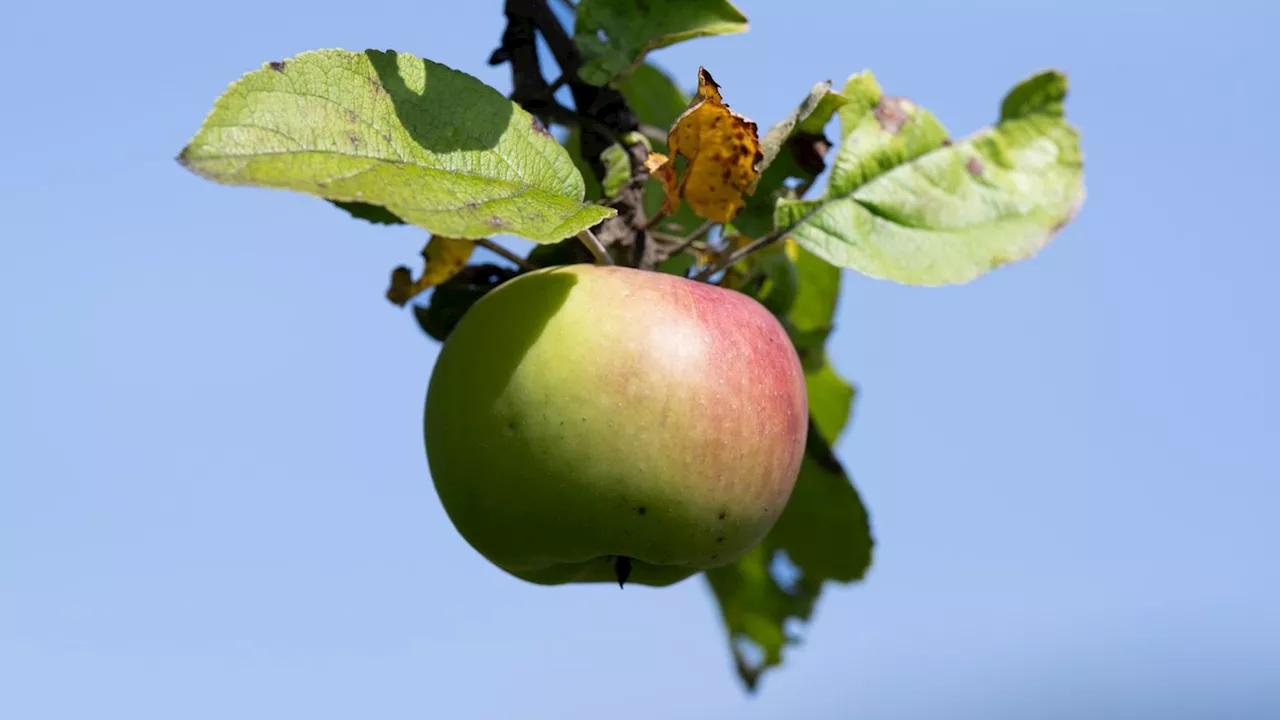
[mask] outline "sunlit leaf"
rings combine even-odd
[[[810,184],[825,167],[825,157],[830,145],[823,132],[833,115],[849,101],[843,95],[832,90],[830,80],[814,84],[809,94],[789,116],[769,129],[761,139],[762,153],[761,172],[754,190],[748,197],[744,207],[734,220],[735,226],[750,237],[759,237],[774,229],[774,207],[780,199],[792,197],[792,189],[788,181],[795,180],[800,185]]]
[[[668,136],[668,146],[673,158],[678,154],[688,160],[688,165],[679,178],[680,195],[701,217],[718,222],[729,222],[743,205],[745,193],[751,192],[759,175],[759,165],[763,157],[755,123],[732,111],[722,98],[719,87],[704,68],[699,68],[698,92],[691,106],[677,119]]]
[[[748,29],[747,18],[726,0],[580,0],[574,29],[575,41],[584,59],[579,75],[584,81],[597,85],[610,83],[637,66],[649,52],[692,38],[744,32]]]
[[[784,149],[786,142],[797,134],[808,135],[821,135],[825,127],[835,113],[849,101],[845,96],[832,90],[830,80],[814,84],[809,94],[789,116],[771,127],[761,140],[762,157],[761,164],[762,169],[769,167]]]
[[[392,273],[391,283],[386,295],[392,303],[402,306],[423,291],[441,284],[457,274],[466,264],[473,252],[475,243],[470,240],[449,238],[437,235],[432,237],[421,252],[425,262],[423,272],[414,280],[408,267],[397,267]]]
[[[582,137],[580,127],[571,127],[568,132],[564,144],[565,148],[571,159],[584,181],[584,200],[591,202],[599,200],[604,197],[602,186],[590,165],[582,153],[581,147]]]
[[[268,64],[236,81],[218,100],[198,133],[179,155],[180,163],[199,175],[223,183],[295,190],[335,201],[380,206],[396,217],[440,235],[471,239],[509,233],[540,242],[561,240],[612,216],[613,210],[583,203],[584,183],[564,148],[526,111],[477,79],[437,63],[394,52],[323,50]]]
[[[790,233],[801,245],[827,261],[875,277],[912,285],[930,286],[965,283],[997,267],[1032,256],[1074,217],[1084,199],[1083,160],[1077,131],[1063,119],[1066,77],[1051,71],[1034,76],[1015,87],[1004,100],[1000,122],[963,141],[949,144],[944,128],[930,114],[906,99],[885,96],[869,72],[852,76],[843,93],[850,101],[840,112],[845,139],[835,161],[826,196],[818,200],[780,202],[775,212],[775,225],[792,228]]]

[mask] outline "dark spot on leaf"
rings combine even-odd
[[[643,506],[635,508],[637,514],[642,516],[647,513],[647,508]]]
[[[516,420],[509,420],[507,423],[508,430],[514,431],[517,426]]]
[[[882,129],[892,134],[897,134],[908,119],[908,115],[904,98],[889,96],[884,96],[876,106],[874,114]]]
[[[723,520],[725,519],[727,515],[727,511],[721,511],[718,516],[718,519]]]
[[[360,144],[360,138],[358,134],[354,132],[349,132],[347,135],[348,139],[353,147],[359,148]]]
[[[965,165],[970,174],[976,177],[981,177],[984,169],[982,163],[975,157],[970,157]]]
[[[724,539],[724,537],[717,537],[716,540],[717,543],[723,543]]]
[[[551,133],[544,127],[537,117],[531,117],[531,126],[534,131],[540,134],[548,137],[552,137]]]
[[[345,118],[348,123],[353,125],[357,123],[359,118],[357,114],[353,111],[348,110],[345,114]]]
[[[270,69],[277,72],[283,73],[286,66],[285,62],[281,61],[273,61],[268,64]]]
[[[316,185],[319,188],[324,189],[328,187],[328,183],[322,182],[317,182]]]
[[[717,555],[719,554],[714,554],[710,556],[711,561],[712,560],[717,560],[719,556]]]

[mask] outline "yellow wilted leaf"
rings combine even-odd
[[[405,266],[398,267],[392,272],[391,281],[386,297],[393,303],[400,306],[407,304],[412,298],[429,288],[439,285],[455,275],[466,265],[474,249],[474,241],[438,236],[433,236],[422,250],[425,263],[422,275],[417,280],[413,279],[410,270]]]
[[[679,193],[674,166],[669,157],[660,153],[650,153],[645,161],[644,168],[661,183],[664,193],[664,202],[662,208],[662,212],[667,215],[674,214],[680,203]]]
[[[668,145],[673,157],[681,154],[690,161],[679,184],[680,194],[701,217],[721,223],[729,222],[744,205],[743,195],[752,193],[759,174],[759,165],[763,157],[756,124],[733,111],[723,102],[719,87],[705,69],[700,67],[697,95],[688,109],[677,119],[668,136]]]

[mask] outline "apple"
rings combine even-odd
[[[424,434],[429,470],[445,511],[461,536],[490,562],[514,576],[538,584],[614,581],[664,586],[736,559],[758,543],[774,524],[789,499],[801,465],[808,428],[807,396],[799,358],[778,320],[746,294],[668,274],[622,267],[580,264],[543,269],[518,276],[488,293],[467,312],[443,345],[430,379],[424,413]]]

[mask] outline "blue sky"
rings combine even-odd
[[[9,69],[0,121],[7,171],[0,176],[0,331],[0,717],[32,719],[467,718],[517,717],[704,718],[1255,718],[1280,716],[1280,569],[1275,509],[1280,501],[1280,356],[1276,166],[1277,56],[1263,35],[1280,21],[1271,3],[740,1],[754,25],[750,33],[663,50],[654,59],[691,84],[699,63],[711,69],[733,107],[766,126],[788,112],[814,82],[871,67],[886,88],[931,108],[958,135],[993,120],[1003,92],[1025,74],[1050,65],[1070,73],[1069,117],[1083,130],[1089,197],[1080,218],[1038,257],[959,288],[916,290],[849,275],[832,354],[862,391],[851,430],[838,448],[871,511],[879,549],[866,582],[827,591],[801,645],[751,699],[739,690],[710,593],[697,579],[665,590],[527,586],[488,566],[450,528],[429,481],[419,433],[422,402],[436,347],[382,297],[389,269],[417,256],[420,232],[365,226],[303,195],[216,186],[183,172],[173,160],[228,82],[263,62],[317,47],[390,48],[426,55],[507,90],[507,70],[484,64],[502,29],[500,2],[227,2],[217,3],[19,4],[0,31]]]

